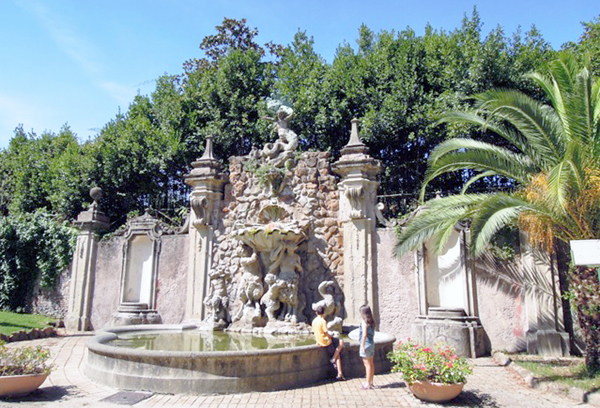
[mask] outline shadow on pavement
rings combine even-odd
[[[57,401],[69,395],[73,396],[78,393],[76,388],[71,386],[67,387],[52,386],[48,387],[44,387],[36,390],[27,395],[18,397],[0,397],[0,401],[9,402],[50,402]]]
[[[468,407],[491,408],[496,408],[500,407],[494,399],[488,394],[478,394],[474,392],[470,391],[464,391],[457,397],[448,403],[455,407]]]
[[[385,385],[379,386],[376,387],[379,388],[384,389],[387,388],[406,388],[406,384],[403,382],[394,382]]]

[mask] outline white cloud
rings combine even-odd
[[[0,150],[8,145],[10,140],[14,135],[14,129],[20,124],[24,124],[24,130],[27,132],[34,128],[38,135],[48,127],[41,124],[47,124],[52,121],[52,113],[47,109],[40,109],[34,105],[31,101],[22,98],[0,93]]]
[[[103,68],[102,64],[98,62],[97,51],[93,45],[80,36],[67,20],[47,7],[46,4],[36,0],[27,0],[16,3],[30,12],[41,22],[43,27],[47,30],[51,37],[60,48],[88,74],[93,77],[103,74]]]
[[[75,62],[90,79],[93,85],[107,93],[120,105],[127,105],[136,91],[132,86],[123,85],[106,79],[104,66],[101,53],[94,44],[90,42],[78,33],[74,24],[46,6],[53,3],[43,3],[37,0],[23,0],[16,3],[34,15],[48,32],[50,36],[58,46],[71,60]]]
[[[14,129],[18,123],[29,123],[34,122],[34,118],[35,114],[32,112],[31,107],[26,101],[6,95],[0,94],[0,125],[3,130],[9,128]]]
[[[121,107],[126,108],[131,102],[136,91],[133,87],[109,81],[104,81],[99,84],[101,88],[105,90],[118,102]]]

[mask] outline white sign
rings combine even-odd
[[[600,240],[572,240],[570,242],[572,259],[575,265],[589,266],[593,267],[600,266]]]

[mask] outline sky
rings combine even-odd
[[[21,124],[26,132],[34,131],[39,136],[45,131],[58,133],[63,125],[68,124],[82,142],[94,137],[120,111],[125,112],[136,94],[148,95],[154,90],[156,78],[164,74],[180,74],[185,60],[204,56],[198,46],[204,37],[215,33],[215,26],[220,25],[224,18],[247,19],[247,25],[259,29],[257,41],[261,44],[271,41],[284,45],[291,43],[296,32],[303,31],[314,38],[314,49],[329,62],[333,60],[337,47],[345,42],[355,46],[359,27],[364,23],[374,32],[400,30],[410,27],[420,36],[428,22],[433,28],[451,31],[460,26],[465,13],[470,16],[475,5],[483,23],[483,36],[500,24],[508,37],[520,26],[525,33],[534,24],[556,50],[566,41],[577,41],[583,32],[581,21],[591,21],[600,14],[600,3],[593,0],[512,0],[479,2],[464,0],[346,0],[304,1],[238,0],[0,0],[0,149],[7,147],[16,127]]]

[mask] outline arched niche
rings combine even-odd
[[[160,323],[161,319],[156,310],[156,293],[159,256],[160,252],[162,231],[158,220],[146,213],[142,216],[133,219],[128,222],[128,228],[124,235],[122,272],[121,270],[120,303],[117,312],[114,316],[114,324],[121,325],[152,323]]]

